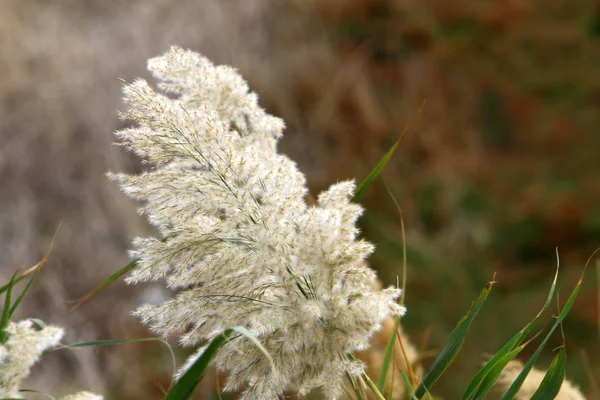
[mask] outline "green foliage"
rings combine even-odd
[[[524,367],[522,371],[504,396],[502,400],[509,400],[513,398],[523,383],[543,349],[549,340],[552,334],[556,329],[560,325],[571,309],[577,297],[583,280],[583,274],[575,287],[554,323],[549,332]]]
[[[566,351],[563,346],[555,357],[539,387],[534,394],[531,400],[538,400],[551,399],[555,398],[558,393],[566,375]]]
[[[8,284],[2,288],[6,287],[6,292],[2,315],[0,319],[0,344],[6,343],[7,337],[6,329],[12,316],[20,304],[31,287],[37,276],[39,269],[36,269],[30,279],[26,286],[14,303],[11,304],[11,300],[13,288],[18,282],[26,277],[26,275],[17,276],[15,272]]]
[[[378,384],[378,388],[380,392],[383,392],[390,365],[392,361],[393,352],[396,339],[396,333],[400,325],[400,317],[396,318],[395,328],[393,333],[390,337],[388,342],[386,346],[386,350],[382,366],[381,373]]]
[[[514,358],[522,350],[521,344],[534,329],[543,314],[549,307],[555,294],[558,280],[558,274],[559,270],[557,265],[557,267],[553,282],[546,300],[542,308],[534,318],[520,331],[516,334],[495,354],[490,359],[481,369],[470,382],[464,395],[462,400],[483,398],[488,391],[499,376],[506,364]]]
[[[256,344],[261,350],[273,365],[273,361],[271,357],[253,334],[243,327],[234,327],[226,330],[218,336],[213,339],[200,356],[185,372],[167,394],[164,400],[187,400],[193,395],[198,384],[202,378],[219,349],[230,340],[240,336],[244,336]],[[232,336],[237,332],[238,336]]]
[[[415,396],[419,399],[425,395],[453,361],[463,344],[468,331],[474,319],[480,311],[490,292],[494,281],[488,283],[480,293],[479,296],[468,312],[459,322],[456,327],[451,333],[448,338],[448,342],[418,387],[415,392]]]

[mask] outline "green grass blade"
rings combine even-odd
[[[570,311],[576,299],[583,280],[583,273],[560,313],[549,332],[529,360],[515,381],[504,396],[502,400],[509,400],[514,397],[522,385],[529,372],[533,367],[533,365],[539,356],[555,330],[562,322]]]
[[[477,299],[465,316],[460,320],[456,327],[451,333],[448,338],[448,342],[418,387],[415,392],[415,396],[420,399],[430,390],[433,385],[452,362],[463,344],[467,333],[472,322],[481,309],[489,294],[494,281],[488,282],[484,288],[480,293]]]
[[[406,135],[410,130],[417,120],[420,115],[423,108],[425,104],[424,100],[419,109],[415,114],[408,125],[399,137],[394,144],[382,158],[376,166],[359,186],[352,199],[352,201],[356,201],[359,197],[363,195],[368,186],[372,183],[381,172],[384,168]]]
[[[95,346],[108,346],[117,345],[125,343],[145,342],[150,341],[164,341],[160,338],[152,337],[150,338],[130,338],[110,340],[103,340],[85,341],[68,344],[63,346],[69,348],[75,348]]]
[[[39,269],[36,269],[26,286],[20,295],[12,306],[9,312],[9,319],[13,315],[16,310],[33,284],[39,272]]]
[[[7,338],[7,334],[6,329],[8,325],[10,317],[11,301],[12,291],[15,284],[17,283],[15,279],[16,277],[16,272],[11,278],[9,282],[5,297],[5,300],[3,308],[2,315],[0,319],[0,344],[4,344]]]
[[[71,309],[71,311],[75,309],[88,300],[107,286],[119,279],[126,274],[135,268],[137,264],[138,260],[134,260],[118,271],[111,275],[99,285],[91,291],[78,300],[77,300],[75,304]]]
[[[253,334],[244,327],[238,326],[226,330],[220,335],[215,338],[211,342],[200,356],[192,365],[179,379],[167,394],[164,400],[187,400],[192,396],[197,386],[213,358],[221,347],[229,340],[235,339],[231,337],[234,332],[249,339],[263,352],[270,363],[272,368],[275,369],[275,365],[273,359],[260,342]]]
[[[551,304],[556,292],[560,264],[557,250],[556,254],[557,260],[557,265],[555,275],[546,300],[542,308],[534,318],[520,331],[516,334],[497,352],[490,359],[478,372],[469,384],[462,398],[463,400],[472,399],[481,384],[491,370],[493,369],[497,362],[522,343],[531,333],[538,323],[544,313]]]
[[[522,330],[516,334],[496,353],[489,359],[473,378],[470,382],[462,398],[463,400],[472,399],[474,395],[483,381],[489,373],[500,360],[510,352],[511,352],[516,345],[518,345],[522,337]]]
[[[7,290],[12,288],[12,286],[13,286],[22,280],[26,278],[26,275],[24,274],[17,277],[16,277],[8,283],[0,287],[0,294],[2,294],[7,291]]]
[[[530,400],[537,400],[554,399],[559,392],[566,374],[566,350],[563,346],[555,357],[552,362],[538,389],[536,391]]]
[[[482,381],[477,390],[477,391],[471,398],[475,400],[484,399],[487,394],[491,389],[493,385],[501,374],[507,364],[511,361],[525,348],[526,344],[524,344],[512,350],[507,353],[496,362],[488,372]]]
[[[396,334],[400,324],[400,317],[397,316],[394,330],[390,336],[389,340],[387,344],[380,376],[378,383],[378,387],[379,391],[383,392],[390,364],[391,364],[394,347],[395,344]]]
[[[399,372],[405,386],[407,397],[410,400],[418,400],[415,396],[413,387],[412,386],[408,377],[404,371],[400,370]],[[390,400],[392,395],[390,392],[390,396],[388,400]]]
[[[167,394],[164,400],[187,400],[192,396],[197,386],[210,364],[210,363],[218,351],[227,341],[234,332],[234,329],[227,329],[221,334],[213,339],[200,356],[187,370],[179,379]]]

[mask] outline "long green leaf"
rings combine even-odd
[[[499,351],[495,353],[473,378],[469,384],[462,398],[464,400],[476,398],[473,397],[486,377],[495,366],[499,360],[503,358],[523,342],[535,328],[541,317],[551,304],[555,294],[557,286],[560,263],[557,250],[556,256],[557,258],[557,265],[555,275],[546,300],[542,308],[534,318],[522,329],[509,340]]]
[[[494,276],[493,281],[488,283],[480,293],[477,299],[468,312],[459,322],[456,327],[451,333],[448,338],[448,342],[418,387],[415,392],[415,396],[420,399],[430,390],[433,385],[452,362],[463,344],[467,333],[472,322],[481,309],[489,294],[495,278]]]
[[[215,338],[211,342],[200,356],[187,370],[179,379],[167,394],[164,400],[187,400],[192,396],[197,386],[213,358],[221,347],[228,341],[235,338],[231,337],[235,332],[249,339],[263,352],[270,363],[272,368],[275,368],[274,362],[272,358],[256,337],[244,327],[238,326],[226,330]]]
[[[537,400],[554,399],[559,392],[566,374],[566,350],[563,346],[555,357],[547,371],[540,385],[530,400]]]
[[[399,137],[394,144],[382,158],[376,166],[359,186],[352,199],[352,201],[356,201],[359,197],[363,195],[366,189],[375,179],[379,175],[386,165],[404,138],[405,136],[415,123],[420,115],[425,104],[424,100],[419,109],[415,114],[408,125]]]
[[[562,322],[570,311],[576,299],[583,280],[583,273],[560,313],[549,332],[524,367],[522,371],[504,396],[502,400],[511,400],[516,394],[522,385],[528,374],[531,369],[555,330]]]
[[[187,400],[193,395],[194,391],[210,364],[210,363],[218,351],[227,341],[234,332],[234,329],[228,329],[211,341],[211,342],[200,356],[187,370],[178,380],[167,394],[164,400]]]
[[[137,264],[138,260],[134,260],[118,271],[111,275],[99,285],[91,291],[78,300],[75,304],[71,309],[72,311],[88,300],[107,286],[120,278],[135,268]]]

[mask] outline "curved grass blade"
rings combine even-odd
[[[557,263],[555,275],[546,300],[542,308],[534,318],[522,329],[516,334],[497,352],[490,359],[480,370],[474,377],[469,384],[462,398],[464,400],[478,398],[473,396],[477,393],[479,387],[490,372],[495,366],[497,362],[522,343],[531,333],[541,318],[541,317],[551,304],[556,292],[560,263],[558,249],[556,249],[556,255]]]
[[[359,197],[363,195],[366,189],[375,179],[379,175],[390,159],[406,135],[410,130],[417,120],[420,115],[425,104],[425,99],[421,105],[419,109],[413,116],[409,124],[402,133],[393,145],[359,186],[354,195],[351,201],[356,201]]]
[[[99,285],[91,291],[76,301],[75,305],[70,309],[71,311],[75,309],[81,305],[103,289],[107,286],[120,278],[135,268],[138,260],[137,259],[132,261],[124,267],[118,271],[111,275]]]
[[[566,350],[563,346],[555,357],[550,366],[539,387],[531,398],[531,400],[535,400],[554,399],[559,392],[566,374]]]
[[[533,365],[539,356],[555,330],[562,322],[570,311],[575,301],[581,286],[585,272],[585,268],[579,280],[549,332],[524,367],[522,372],[518,376],[502,399],[503,400],[509,400],[514,397],[522,385],[529,372],[533,367]]]
[[[452,362],[463,344],[467,333],[472,322],[481,309],[488,296],[495,281],[495,273],[492,281],[487,283],[484,288],[480,293],[477,299],[465,316],[459,322],[456,327],[451,333],[448,338],[448,342],[418,387],[415,392],[415,396],[420,399],[430,390],[433,385]]]

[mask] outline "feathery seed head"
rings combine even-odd
[[[63,335],[63,330],[57,327],[49,326],[37,330],[31,320],[25,320],[17,323],[10,322],[7,327],[8,339],[5,344],[0,344],[0,398],[21,398],[18,392],[20,383],[29,375],[30,369],[39,359],[43,352],[58,345]]]
[[[374,290],[372,286],[376,274],[364,264],[374,245],[357,238],[359,232],[355,224],[362,211],[360,206],[349,202],[356,187],[352,181],[333,185],[318,197],[317,205],[307,206],[305,177],[288,157],[277,153],[276,142],[282,134],[284,123],[262,110],[242,77],[233,68],[214,65],[198,54],[175,47],[164,55],[150,60],[148,66],[162,90],[178,97],[172,98],[154,91],[144,80],[137,80],[123,88],[128,109],[122,117],[137,121],[137,126],[116,133],[124,144],[152,167],[139,175],[112,174],[127,195],[145,203],[140,210],[162,235],[161,239],[137,238],[131,255],[139,259],[138,266],[127,279],[129,283],[165,279],[168,286],[180,291],[173,299],[156,306],[144,305],[134,313],[153,330],[165,336],[177,334],[184,345],[196,345],[232,326],[243,326],[256,336],[273,357],[275,369],[256,346],[243,335],[230,340],[217,355],[214,363],[231,374],[226,389],[232,390],[245,385],[244,399],[274,399],[288,389],[304,393],[315,387],[321,387],[329,399],[339,398],[344,374],[359,375],[363,370],[362,364],[350,361],[345,354],[368,347],[369,338],[387,315],[403,315],[405,309],[394,302],[400,293],[399,289]]]

